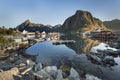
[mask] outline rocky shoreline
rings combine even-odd
[[[18,80],[13,78],[15,77],[12,75],[18,75],[24,73],[24,71],[30,68],[31,66],[31,69],[33,65],[28,65],[30,61],[33,61],[28,59],[30,59],[29,55],[24,55],[25,53],[24,54],[25,46],[24,48],[22,47],[19,48],[15,50],[14,49],[8,50],[1,50],[0,57],[0,80]],[[5,76],[10,75],[7,77]]]
[[[97,64],[103,65],[106,66],[110,66],[108,67],[112,66],[117,65],[117,64],[114,59],[115,57],[119,57],[120,55],[120,38],[116,40],[117,41],[105,43],[101,43],[98,45],[94,47],[92,47],[89,53],[90,54],[86,54],[88,58],[88,59]]]
[[[46,66],[40,63],[36,63],[35,60],[35,56],[30,56],[32,55],[25,54],[25,48],[26,50],[25,46],[23,49],[23,47],[16,50],[12,50],[6,51],[3,53],[9,56],[0,59],[0,80],[82,80],[80,79],[85,80],[93,79],[98,80],[102,80],[92,75],[88,74],[86,74],[84,78],[79,75],[77,71],[73,68],[71,67],[69,71],[69,75],[56,66]]]
[[[44,65],[40,63],[37,63],[35,62],[36,56],[30,56],[32,55],[25,54],[25,49],[28,48],[24,46],[23,48],[23,46],[15,50],[2,51],[4,52],[1,51],[0,56],[0,80],[102,80],[94,76],[89,74],[85,74],[84,78],[83,76],[82,78],[77,71],[72,67],[69,69],[68,73],[67,73],[60,68],[56,67],[58,66],[51,65],[53,66]],[[101,65],[108,66],[110,67],[111,66],[117,65],[115,61],[114,62],[114,57],[116,57],[120,55],[119,42],[120,44],[119,38],[116,42],[108,43],[109,44],[101,43],[97,46],[91,48],[91,50],[89,54],[87,54],[87,57],[90,58],[91,62],[93,60],[97,63]]]

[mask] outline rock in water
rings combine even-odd
[[[43,69],[48,73],[51,73],[51,71],[56,71],[57,69],[57,67],[55,66],[48,66]]]
[[[36,63],[31,60],[26,60],[26,65],[30,66],[34,66],[35,64]]]
[[[120,56],[120,49],[117,50],[117,51]]]
[[[35,67],[35,71],[40,71],[42,68],[42,64],[40,63],[37,64],[33,67]]]
[[[51,76],[55,79],[56,79],[58,71],[56,66],[47,66],[49,67],[45,67],[44,70]]]
[[[100,64],[102,64],[102,62],[101,58],[99,58],[96,54],[92,53],[86,55],[88,56],[88,57],[97,62]]]
[[[70,73],[70,80],[80,80],[80,78],[78,72],[73,68],[71,68]]]
[[[48,79],[53,80],[53,78],[47,73],[43,70],[39,71],[38,73],[41,77],[41,79],[39,80],[47,80]]]
[[[113,57],[111,56],[105,56],[103,60],[104,63],[108,64],[112,65],[111,66],[116,64]]]
[[[63,71],[59,70],[58,69],[57,76],[56,80],[63,80],[62,72]]]
[[[103,50],[101,51],[105,50],[109,50],[108,49],[113,51],[117,51],[117,49],[110,47],[108,44],[104,43],[100,43],[100,44],[96,46],[91,48],[90,52],[97,53],[98,53],[98,50]]]
[[[100,79],[92,75],[88,74],[86,74],[86,80],[103,80],[101,79]]]

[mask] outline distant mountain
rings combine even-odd
[[[104,25],[105,24],[107,28],[109,28],[113,30],[120,30],[120,20],[118,19],[113,19],[115,20],[108,21],[104,21]]]
[[[66,19],[66,20],[62,26],[61,27],[61,31],[65,32],[74,31],[85,31],[97,29],[99,28],[100,29],[107,29],[103,23],[101,23],[103,22],[98,19],[93,17],[90,12],[87,11],[77,10],[75,14],[72,16]]]
[[[47,25],[39,24],[31,23],[30,20],[27,20],[18,26],[17,27],[18,30],[21,31],[25,30],[31,32],[40,31],[40,32],[44,31],[48,32],[59,31],[59,29],[61,25],[59,24],[55,26]]]
[[[27,20],[18,26],[17,27],[18,30],[21,31],[25,30],[28,31],[33,32],[38,31],[43,32],[41,31],[51,32],[55,31],[68,32],[75,31],[73,32],[82,31],[89,31],[97,29],[102,29],[107,30],[107,29],[103,23],[103,22],[98,19],[94,17],[93,17],[91,13],[87,11],[77,10],[75,14],[72,16],[66,19],[63,25],[59,25],[61,24],[54,26],[48,25],[38,24],[32,23],[28,20]]]

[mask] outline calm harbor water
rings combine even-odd
[[[46,65],[55,65],[59,67],[59,66],[64,65],[71,67],[73,67],[78,71],[81,76],[83,76],[88,73],[98,77],[104,80],[120,80],[120,58],[118,57],[114,58],[116,62],[118,65],[113,66],[109,67],[106,67],[102,65],[99,65],[91,62],[93,61],[89,60],[88,59],[86,56],[87,52],[91,49],[91,47],[99,43],[99,42],[87,39],[88,40],[80,38],[80,36],[78,35],[71,35],[73,34],[69,35],[63,36],[60,38],[63,40],[74,40],[77,42],[74,44],[67,44],[53,45],[52,42],[54,41],[46,41],[38,43],[37,43],[26,50],[26,53],[29,54],[38,56],[36,58],[36,62],[40,62]]]
[[[74,50],[73,50],[69,48],[65,45],[63,44],[59,45],[55,45],[51,44],[55,41],[43,41],[45,42],[38,43],[32,46],[26,50],[26,52],[32,55],[37,55],[37,57],[36,61],[39,62],[43,63],[44,64],[45,63],[49,65],[58,63],[62,58],[67,58],[65,57],[69,58],[77,54],[76,53]]]

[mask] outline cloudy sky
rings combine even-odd
[[[77,11],[75,10],[83,10],[91,12],[93,16],[98,18],[102,20],[103,21],[105,20],[120,19],[120,7],[119,9],[120,4],[120,0],[0,0],[0,26],[13,27],[15,27],[23,22],[28,19],[32,22],[36,23],[49,24],[53,25],[60,24],[64,24],[62,23],[66,20],[65,19],[72,15]]]

